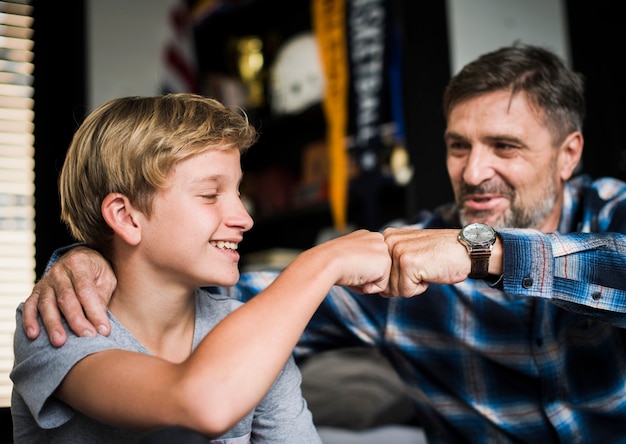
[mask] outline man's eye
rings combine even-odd
[[[462,142],[450,142],[448,145],[448,149],[460,150],[463,149],[469,149],[470,147],[470,145]]]
[[[464,156],[471,148],[472,147],[468,144],[463,143],[459,142],[453,142],[448,144],[447,149],[449,154],[453,156]]]
[[[218,196],[218,194],[205,194],[200,196],[205,199],[212,200],[216,199]]]
[[[516,149],[517,147],[517,146],[507,143],[497,143],[496,145],[495,143],[495,148],[499,150],[509,150]]]

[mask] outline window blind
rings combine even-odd
[[[13,336],[15,328],[15,308],[30,292],[35,281],[34,189],[33,106],[33,74],[32,7],[29,0],[0,1],[0,407],[9,407],[12,385],[9,376],[13,363]]]

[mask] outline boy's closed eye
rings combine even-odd
[[[200,197],[206,200],[215,200],[219,197],[219,193],[215,192],[211,192],[213,193],[205,193],[200,195]]]

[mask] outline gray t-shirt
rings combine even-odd
[[[73,366],[83,358],[93,353],[109,349],[121,349],[150,354],[115,317],[108,313],[112,328],[109,337],[99,335],[93,338],[78,337],[68,330],[68,340],[64,346],[56,348],[51,345],[46,334],[42,334],[33,342],[26,337],[22,327],[22,304],[17,308],[14,344],[15,361],[11,376],[14,385],[12,396],[12,413],[15,444],[28,443],[130,443],[135,442],[142,433],[110,426],[94,420],[73,409],[53,396],[55,390]],[[322,443],[313,423],[311,414],[301,393],[301,374],[291,357],[268,393],[255,409],[226,434],[212,442],[223,444],[239,444],[251,442],[297,443]],[[225,296],[211,294],[200,289],[196,291],[196,318],[193,345],[194,349],[212,328],[229,313],[240,306],[240,302]]]

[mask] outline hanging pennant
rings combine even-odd
[[[390,13],[386,0],[348,0],[347,21],[347,42],[349,66],[349,96],[348,129],[352,142],[350,147],[359,164],[362,172],[376,171],[381,165],[381,155],[387,144],[385,140],[384,127],[391,121],[389,101],[389,74],[390,42],[389,33]]]
[[[347,0],[312,0],[313,29],[318,41],[322,66],[326,81],[326,85],[323,101],[323,107],[327,124],[327,138],[329,153],[329,196],[334,225],[337,231],[345,231],[347,224],[348,166],[348,159],[346,141],[347,122],[348,78],[346,39],[345,33],[346,23],[345,16]]]

